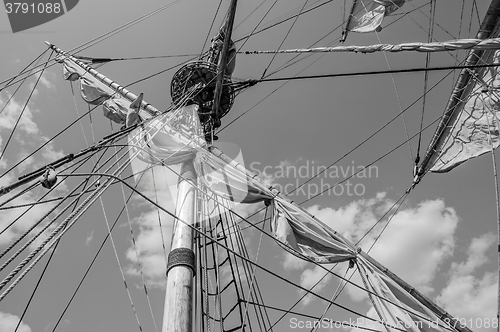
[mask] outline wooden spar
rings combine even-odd
[[[458,319],[454,317],[407,283],[371,257],[367,254],[359,250],[359,255],[375,266],[388,277],[395,282],[419,302],[434,313],[438,317],[453,328],[459,332],[473,332],[466,326],[461,324]],[[231,165],[246,175],[248,181],[260,182],[256,179],[256,175],[247,170],[244,166],[237,163],[225,154],[219,149],[213,146],[212,145],[209,149],[211,153],[221,158],[222,160]],[[296,206],[298,206],[289,199],[280,194],[280,192],[272,188],[269,189],[275,196]],[[340,237],[344,242],[354,248],[357,246],[348,240],[334,230],[336,235]],[[313,215],[303,209],[302,210],[304,213],[317,220]],[[318,220],[322,224],[322,222]]]
[[[218,68],[218,72],[215,90],[214,95],[214,101],[212,111],[218,118],[219,112],[219,105],[221,97],[226,67],[227,63],[227,59],[229,51],[229,44],[230,44],[233,27],[235,14],[236,10],[237,0],[232,0],[230,6],[228,18],[225,29],[223,45],[223,48],[219,57]]]
[[[176,211],[176,215],[182,222],[175,220],[174,224],[171,248],[168,259],[167,272],[167,281],[165,293],[165,300],[162,332],[192,332],[193,295],[193,279],[195,268],[194,262],[193,241],[193,231],[191,227],[196,221],[196,177],[192,159],[182,163],[178,185]]]
[[[131,102],[135,101],[138,96],[134,94],[122,86],[110,79],[105,76],[83,62],[52,44],[46,41],[45,43],[53,50],[59,55],[69,58],[76,63],[101,82],[106,85],[112,89],[118,94],[122,96]],[[143,100],[140,107],[151,115],[155,115],[160,113],[160,111],[145,101]]]
[[[471,70],[464,68],[461,72],[447,105],[445,111],[430,143],[422,162],[419,167],[416,182],[432,167],[438,157],[439,152],[446,141],[445,133],[446,129],[454,123],[460,112],[461,106],[473,87],[468,83],[472,77]],[[476,38],[479,39],[486,39],[490,37],[492,32],[497,24],[498,19],[500,16],[500,0],[492,0],[478,32]],[[465,62],[465,66],[475,65],[484,53],[482,50],[472,50],[469,54]],[[476,69],[473,74],[477,75],[481,69]]]

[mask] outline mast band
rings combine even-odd
[[[167,267],[167,275],[173,267],[180,266],[185,266],[191,269],[193,273],[193,277],[196,274],[195,269],[195,258],[194,253],[191,249],[185,248],[176,248],[169,253]]]

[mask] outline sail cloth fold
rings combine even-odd
[[[500,107],[500,96],[498,91],[500,87],[499,67],[491,67],[489,68],[482,68],[476,78],[471,80],[466,88],[470,92],[463,102],[458,107],[462,108],[455,122],[448,125],[444,132],[445,142],[437,152],[438,154],[436,161],[430,170],[433,172],[447,172],[464,162],[470,159],[481,155],[497,148],[500,144],[500,129],[499,125]],[[495,51],[486,51],[482,63],[500,64],[500,50]]]
[[[113,97],[103,102],[103,115],[107,118],[116,123],[120,124],[124,124],[126,120],[130,107],[130,102],[122,98]]]
[[[234,202],[250,204],[272,199],[273,195],[271,191],[256,181],[249,180],[245,174],[232,165],[206,150],[202,149],[197,152],[194,162],[195,171],[199,180],[213,193],[223,198]]]
[[[309,214],[299,207],[286,201],[280,197],[276,197],[272,202],[271,229],[276,240],[287,251],[300,258],[320,263],[334,263],[346,261],[354,258],[357,254],[356,250],[352,245],[348,243],[336,232]]]
[[[380,31],[382,22],[385,17],[391,14],[404,5],[405,0],[355,0],[352,7],[346,31],[351,31],[361,33]]]
[[[171,113],[167,113],[157,117],[143,124],[136,130],[134,134],[129,135],[129,145],[131,149],[131,153],[143,162],[151,164],[173,165],[181,163],[195,158],[197,152],[206,144],[201,133],[201,126],[199,122],[197,113],[198,105],[190,105],[179,109]]]
[[[376,267],[372,264],[362,257],[357,257],[357,265],[363,282],[369,293],[368,294],[374,307],[378,319],[386,324],[385,329],[389,332],[396,332],[402,330],[415,332],[419,331],[428,332],[442,332],[447,325],[439,319],[436,315],[410,294]]]
[[[113,89],[89,73],[71,58],[69,57],[59,56],[56,60],[63,63],[63,76],[65,80],[73,81],[80,80],[80,93],[83,99],[88,103],[94,105],[103,105],[103,115],[116,123],[121,124],[125,124],[128,115],[137,111],[130,108],[131,101],[124,97],[115,93]]]

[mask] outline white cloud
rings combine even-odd
[[[127,269],[127,274],[138,276],[142,270],[147,285],[154,287],[162,287],[165,285],[166,257],[170,249],[170,244],[172,235],[173,219],[169,214],[156,208],[149,203],[145,203],[144,199],[138,197],[134,202],[138,207],[147,208],[139,217],[134,219],[133,223],[139,226],[139,231],[135,235],[135,249],[132,245],[127,251],[126,256],[132,264]],[[176,187],[176,179],[173,173],[164,167],[154,167],[152,170],[146,170],[138,186],[140,191],[151,200],[156,201],[164,208],[169,211],[173,212],[175,208],[172,197],[175,197]],[[132,165],[134,173],[135,173],[148,166],[139,161],[135,160]],[[160,228],[159,215],[162,227]],[[153,181],[153,172],[154,170],[154,184]],[[136,179],[138,182],[139,176]]]
[[[0,168],[4,169],[10,166],[7,160],[17,160],[23,158],[28,154],[28,150],[32,151],[43,143],[47,142],[48,138],[42,135],[39,128],[33,118],[33,114],[39,111],[27,107],[19,122],[18,126],[14,135],[6,152],[0,163]],[[31,165],[31,169],[41,167],[65,155],[62,150],[57,150],[52,142],[40,151],[35,157],[31,157],[18,167],[0,180],[0,186],[5,186],[15,182],[17,176]],[[39,218],[47,213],[56,203],[49,203],[47,204],[36,205],[12,226],[0,236],[0,246],[7,244],[22,233],[26,232]],[[21,113],[23,106],[13,98],[5,108],[0,119],[0,142],[4,143]],[[17,208],[2,211],[0,214],[0,230],[6,228],[9,224],[20,216],[28,208]],[[42,188],[38,188],[28,192],[17,198],[10,204],[19,205],[35,202],[47,190]],[[67,189],[65,183],[59,183],[53,194],[48,196],[49,197],[60,194]],[[1,197],[2,202],[10,198],[19,191],[16,190],[9,194]],[[0,95],[0,105],[5,105],[7,98],[3,99]],[[43,224],[36,227],[32,234],[39,231]],[[43,240],[38,239],[30,246],[34,246]],[[52,226],[47,230],[49,231],[56,226]],[[25,139],[29,136],[29,141]]]
[[[41,85],[50,90],[55,90],[56,88],[54,84],[49,80],[49,78],[52,80],[56,79],[56,75],[53,73],[47,70],[45,70],[42,75],[39,82]],[[35,77],[39,77],[41,75],[41,71],[40,73]]]
[[[5,108],[2,113],[0,119],[0,129],[3,129],[1,133],[9,132],[13,129],[16,122],[23,109],[24,105],[18,102],[13,98],[12,98],[9,103]],[[23,115],[19,121],[17,129],[28,134],[35,135],[39,133],[38,127],[33,120],[33,112],[28,105],[23,114]],[[1,109],[5,104],[8,100],[8,98],[4,99],[3,100],[0,95],[0,101]]]
[[[94,235],[94,231],[92,230],[90,234],[87,237],[85,241],[85,245],[89,246],[90,244],[93,239]]]
[[[453,208],[447,207],[442,200],[423,201],[415,207],[408,207],[397,212],[388,225],[388,221],[385,217],[361,242],[362,250],[367,251],[385,226],[387,227],[369,254],[413,286],[427,294],[433,290],[432,282],[443,262],[453,254],[454,244],[454,233],[459,220]],[[385,193],[378,193],[375,198],[359,200],[339,209],[321,208],[317,205],[310,207],[308,211],[350,240],[356,242],[377,222],[392,205],[393,201],[387,198]],[[327,272],[320,267],[316,266],[303,271],[300,282],[302,287],[311,287]],[[352,300],[359,301],[366,299],[366,293],[352,285],[346,288]],[[327,284],[328,276],[314,288],[315,293],[321,291]],[[346,268],[340,265],[334,270],[338,274],[344,274]],[[285,256],[284,266],[291,267],[293,263],[291,259]],[[351,280],[357,284],[361,285],[361,281],[357,275]]]
[[[287,270],[302,270],[308,263],[307,261],[297,257],[285,251],[284,256],[283,267]]]
[[[34,80],[28,86],[30,93],[35,87],[35,83],[38,78],[40,78],[38,84],[38,86],[41,86],[48,90],[50,90],[55,91],[56,89],[55,85],[49,80],[49,77],[54,80],[56,75],[52,73],[47,70],[43,71],[43,75],[41,71],[35,74],[34,75]],[[38,87],[33,91],[33,93],[32,97],[36,97],[39,93],[39,91]]]
[[[491,233],[473,239],[468,249],[468,257],[466,261],[459,263],[453,263],[450,270],[451,275],[446,287],[442,290],[437,298],[438,303],[453,315],[464,320],[473,322],[473,326],[467,325],[474,331],[478,331],[497,330],[490,327],[489,329],[484,327],[487,318],[490,320],[496,317],[497,301],[497,291],[498,287],[497,280],[498,276],[492,272],[486,272],[481,276],[477,276],[477,270],[488,261],[486,254],[487,250],[496,242],[496,237]]]
[[[15,329],[19,321],[19,317],[15,315],[8,313],[0,312],[0,332],[13,332]],[[31,332],[31,328],[26,324],[22,322],[21,323],[17,331],[20,332]]]

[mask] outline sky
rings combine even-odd
[[[497,219],[492,154],[476,158],[445,174],[428,174],[412,191],[389,221],[385,215],[412,184],[413,161],[418,149],[418,136],[400,145],[419,131],[424,108],[424,128],[441,115],[459,72],[429,72],[428,88],[447,77],[428,93],[424,107],[421,100],[367,142],[357,146],[424,94],[424,73],[372,75],[259,83],[238,95],[231,111],[223,118],[217,146],[238,146],[246,167],[267,182],[288,191],[312,177],[320,169],[333,164],[329,171],[288,196],[303,207],[351,241],[358,241],[379,219],[383,219],[360,244],[366,252],[383,228],[387,226],[369,254],[458,318],[469,321],[473,331],[491,331],[483,323],[496,317],[497,289]],[[161,328],[165,261],[163,242],[168,248],[172,222],[162,211],[163,233],[159,231],[157,210],[136,196],[112,232],[113,246],[108,240],[67,311],[63,314],[56,331],[139,331],[129,294],[144,332]],[[82,51],[83,56],[118,58],[176,55],[168,58],[116,61],[97,69],[123,86],[176,65],[203,51],[216,30],[210,29],[219,1],[180,0],[158,14]],[[0,74],[2,81],[15,75],[46,49],[45,40],[67,51],[167,4],[162,1],[111,1],[81,0],[73,10],[55,20],[23,32],[12,34],[6,13],[0,12],[0,40],[2,44]],[[52,331],[107,233],[106,221],[113,222],[123,205],[123,190],[115,185],[64,236],[18,331]],[[74,101],[71,87],[62,78],[59,64],[45,70],[8,146],[9,135],[37,78],[29,78],[0,115],[1,174],[89,109],[77,94]],[[346,9],[341,1],[309,1],[308,5],[327,4],[304,15],[240,41],[255,28],[273,2],[239,1],[233,38],[240,50],[265,50],[337,45]],[[425,67],[425,54],[354,54],[334,53],[307,57],[279,71],[294,55],[238,55],[234,79],[260,79],[265,72],[271,78]],[[0,186],[15,182],[17,177],[70,153],[77,152],[119,128],[104,118],[100,107],[17,168],[0,178]],[[429,4],[426,0],[407,1],[400,14],[386,19],[379,34],[349,34],[346,45],[428,41]],[[312,287],[323,275],[325,270],[288,254],[267,237],[260,241],[259,232],[249,227],[244,234],[252,258],[259,257],[259,263],[303,287]],[[471,12],[473,1],[442,0],[437,3],[433,37],[440,41],[474,36],[488,3],[475,1],[479,13]],[[44,258],[0,304],[0,332],[13,332],[48,258]],[[263,271],[256,272],[267,305],[289,308],[304,293]],[[127,88],[137,94],[143,91],[145,100],[163,110],[170,105],[169,84],[174,71],[170,70]],[[148,172],[140,189],[172,212],[175,181],[159,169],[154,172],[158,195],[154,192],[152,175]],[[0,236],[0,250],[4,248],[55,205],[47,204],[37,206]],[[339,302],[365,314],[372,309],[366,294],[349,285],[339,296]],[[302,7],[305,1],[278,1],[260,25],[268,26]],[[321,316],[327,304],[309,295],[293,310]],[[431,55],[430,66],[453,65],[467,55],[464,51]],[[327,298],[332,297],[339,284],[339,278],[328,276],[313,289]],[[0,230],[4,228],[24,210],[14,209],[0,212]],[[15,200],[16,205],[34,202],[47,191],[35,189]],[[353,317],[340,307],[331,307],[325,317],[342,321]],[[76,185],[76,178],[63,181],[51,196],[65,195]],[[313,198],[323,188],[329,187],[369,164],[367,170],[323,194]],[[421,158],[433,134],[435,123],[422,133]],[[292,314],[275,327],[275,331],[290,331]],[[218,27],[230,1],[223,1],[213,26]],[[0,92],[2,108],[14,92],[15,87]],[[261,207],[238,206],[241,212],[247,214]],[[344,276],[347,265],[338,265],[334,272]],[[149,299],[144,295],[143,279],[148,289]],[[38,239],[28,246],[33,249],[42,240]],[[280,314],[270,310],[273,320]],[[0,272],[2,280],[10,270]]]

